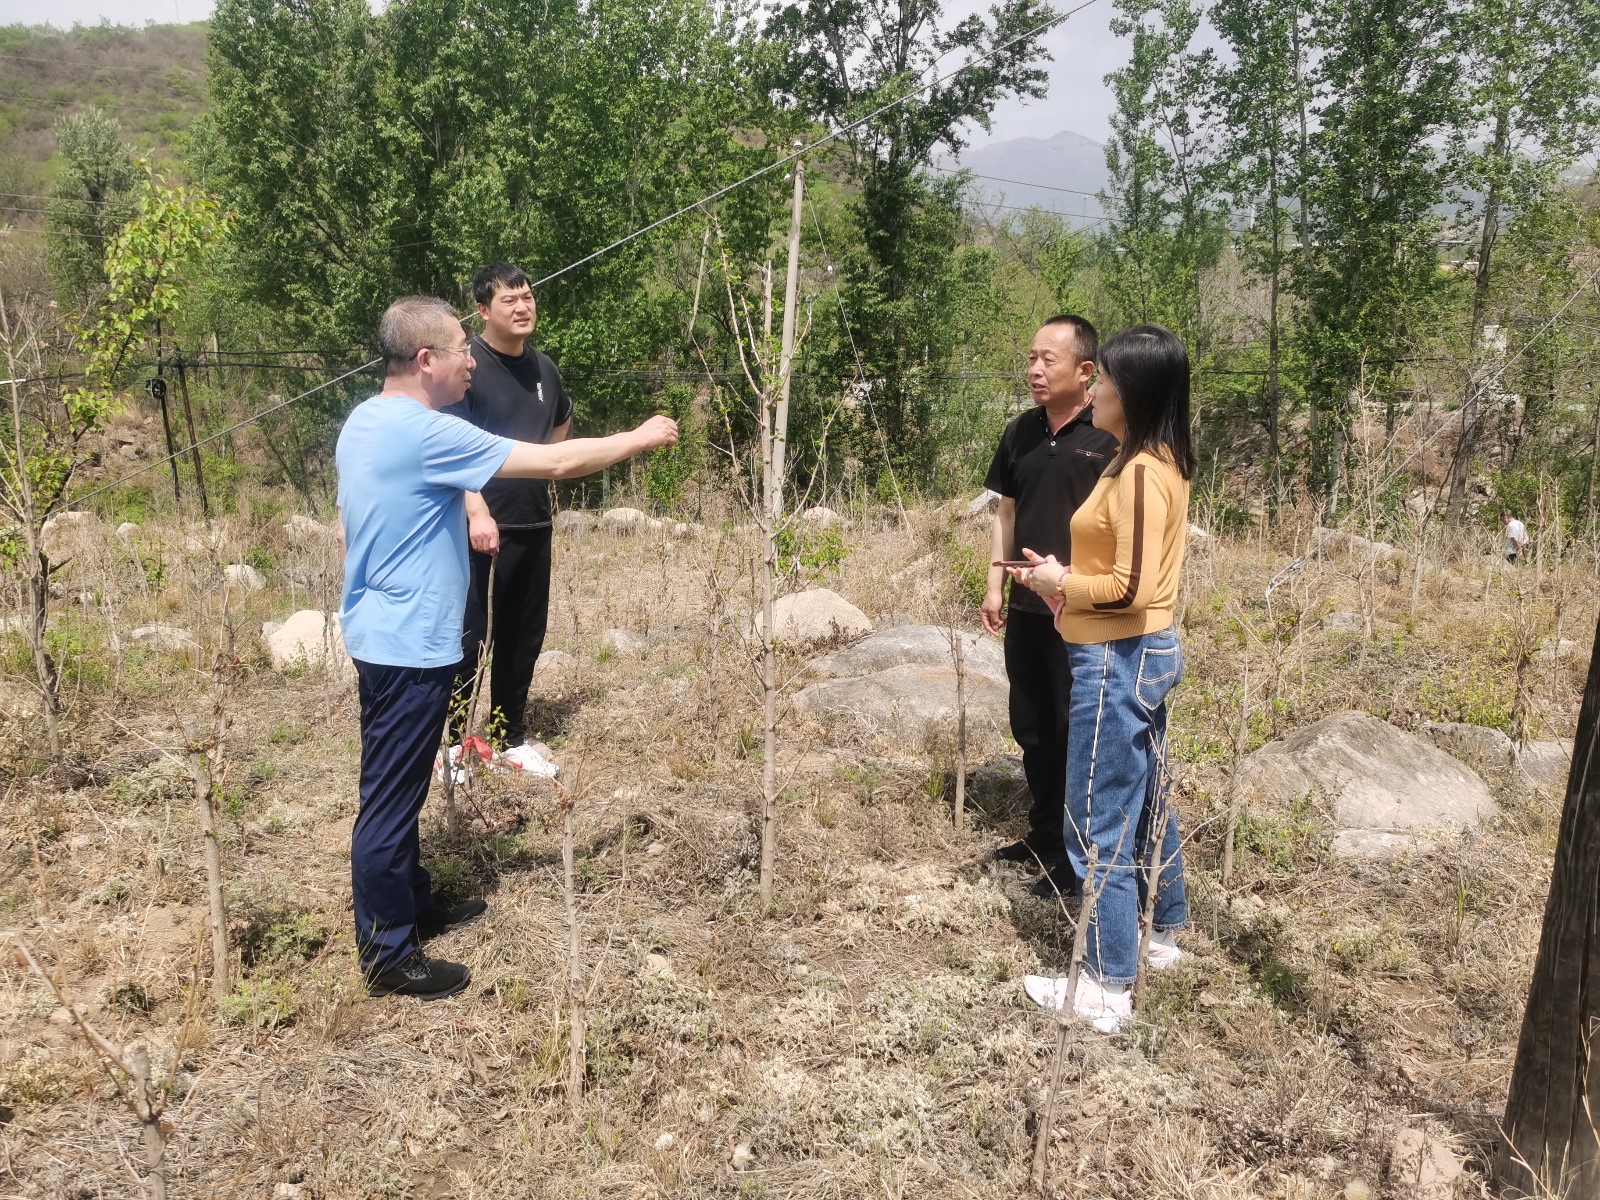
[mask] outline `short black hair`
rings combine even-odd
[[[498,289],[519,289],[530,284],[529,278],[521,268],[509,262],[499,261],[490,264],[479,270],[472,280],[472,292],[475,302],[480,305],[491,304]]]
[[[1073,332],[1077,355],[1079,360],[1097,361],[1099,350],[1099,339],[1094,325],[1087,319],[1078,315],[1067,313],[1052,316],[1043,322],[1041,328],[1057,325],[1067,325]]]
[[[1118,333],[1101,345],[1097,360],[1099,368],[1115,386],[1122,402],[1125,430],[1119,452],[1104,474],[1111,476],[1119,474],[1122,466],[1140,452],[1148,452],[1171,463],[1185,480],[1191,479],[1197,468],[1190,417],[1191,379],[1189,355],[1180,339],[1168,329],[1153,325],[1138,325]]]

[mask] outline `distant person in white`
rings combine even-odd
[[[1504,553],[1508,563],[1516,564],[1524,552],[1529,540],[1528,532],[1524,523],[1513,515],[1510,510],[1501,512],[1501,520],[1504,526]]]

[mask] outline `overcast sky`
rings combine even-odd
[[[1054,56],[1050,93],[1045,99],[1025,104],[1013,101],[1002,104],[996,111],[992,135],[974,134],[973,144],[1024,136],[1047,137],[1066,128],[1103,142],[1107,136],[1112,100],[1103,76],[1125,59],[1126,47],[1109,33],[1110,3],[1103,1],[1052,30],[1045,39]],[[36,0],[0,0],[0,24],[37,24],[43,16],[49,24],[69,29],[74,23],[93,25],[105,20],[115,24],[142,24],[148,21],[181,23],[205,19],[212,10],[214,0],[54,0],[43,13]],[[953,20],[973,11],[987,11],[991,0],[948,0],[947,16]]]

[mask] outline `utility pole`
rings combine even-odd
[[[209,517],[209,509],[198,442],[186,380],[186,361],[179,347],[176,358],[176,367],[178,375],[179,393],[183,408],[189,439],[189,450],[196,480],[203,516]]]
[[[783,315],[779,391],[774,423],[773,486],[769,488],[769,506],[774,524],[781,520],[783,508],[783,482],[785,477],[788,412],[797,324],[799,257],[804,178],[804,161],[796,159],[793,170],[794,184]],[[798,150],[803,143],[797,140],[793,145]]]

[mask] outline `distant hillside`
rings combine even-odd
[[[0,194],[0,221],[27,228],[40,226],[46,193],[55,173],[54,123],[61,114],[98,106],[120,122],[124,138],[157,164],[171,163],[178,157],[182,136],[205,103],[206,25],[151,25],[139,29],[106,25],[62,31],[48,27],[0,26]]]
[[[1103,144],[1066,129],[1047,139],[1027,137],[999,141],[965,151],[959,160],[944,159],[938,165],[946,169],[962,167],[974,172],[974,198],[1008,206],[1021,207],[1035,206],[1053,211],[1092,218],[1103,211],[1094,194],[1108,186]]]

